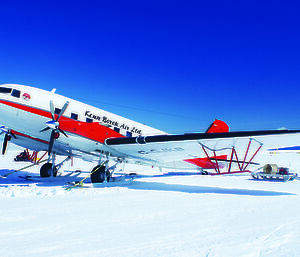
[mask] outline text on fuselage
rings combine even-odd
[[[96,115],[94,114],[89,111],[86,111],[85,114],[85,116],[96,121],[98,121],[104,125],[112,126],[115,127],[126,130],[127,131],[132,132],[130,133],[142,134],[142,130],[135,127],[131,127],[126,124],[115,121],[105,116],[101,117],[102,116]]]

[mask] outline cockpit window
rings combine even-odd
[[[72,113],[71,114],[71,119],[78,120],[78,114]]]
[[[20,98],[21,92],[19,90],[13,89],[12,94],[11,92],[11,96],[18,98]]]
[[[0,93],[3,93],[10,94],[12,90],[11,88],[1,87],[0,88]]]
[[[61,110],[60,108],[55,108],[55,114],[58,114],[56,115],[60,114]]]

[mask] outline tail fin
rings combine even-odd
[[[218,120],[216,119],[208,128],[205,133],[224,133],[229,132],[229,126],[224,122],[220,120]]]

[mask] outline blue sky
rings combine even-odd
[[[0,83],[18,83],[50,90],[55,87],[59,93],[171,133],[178,133],[204,131],[215,118],[225,120],[233,130],[292,128],[300,128],[299,88],[300,76],[300,64],[299,5],[296,1],[93,1],[2,1],[0,11]]]

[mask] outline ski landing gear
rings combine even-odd
[[[92,183],[103,183],[104,181],[109,182],[110,180],[111,175],[106,166],[107,165],[99,165],[95,167],[94,167],[91,173],[91,179]]]
[[[55,177],[57,176],[57,170],[55,166],[51,163],[47,163],[43,165],[40,170],[40,176],[43,177],[51,177],[52,174],[54,178]]]
[[[83,187],[83,184],[86,179],[90,176],[91,176],[92,183],[103,183],[106,179],[107,181],[106,170],[106,165],[108,162],[108,160],[105,161],[101,163],[93,169],[89,175],[85,177],[80,181],[66,188],[67,191],[69,191],[73,189],[74,188],[79,187]],[[94,182],[97,180],[103,180],[100,182]],[[94,173],[99,174],[94,176],[93,175]],[[101,167],[104,167],[104,171],[103,173],[103,168]],[[99,170],[102,170],[102,172],[99,172]],[[94,180],[95,179],[93,182],[92,178],[92,176]],[[104,176],[104,180],[103,178]]]
[[[112,166],[111,167],[107,167],[108,160],[97,166],[93,168],[90,175],[92,184],[93,183],[98,183],[109,182],[112,178],[112,176],[118,164],[122,163],[123,161],[122,159],[118,159],[116,163]]]
[[[60,163],[56,165],[54,164],[55,162],[55,154],[52,155],[52,162],[50,162],[50,160],[51,158],[49,158],[47,163],[42,166],[40,170],[40,176],[43,177],[52,177],[50,176],[56,177],[59,170],[66,161],[70,160],[71,157],[69,156],[64,160]]]

